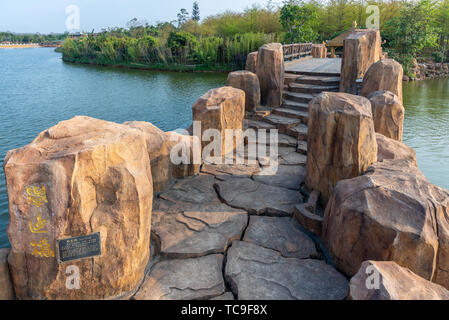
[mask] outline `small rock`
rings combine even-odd
[[[350,286],[349,299],[354,300],[449,300],[449,291],[443,287],[426,280],[418,276],[408,269],[400,266],[394,262],[385,262],[365,261],[362,265],[358,273],[350,280]],[[376,277],[378,277],[378,287],[372,287],[368,288],[367,284],[372,286],[375,285]]]
[[[400,142],[386,137],[382,134],[376,133],[376,138],[378,146],[378,162],[382,162],[389,159],[394,160],[406,160],[411,162],[417,167],[416,151],[415,150]]]

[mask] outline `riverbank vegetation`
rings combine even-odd
[[[44,43],[64,40],[68,35],[68,33],[60,34],[48,34],[46,35],[37,33],[35,34],[19,34],[8,32],[0,32],[0,43],[4,42],[28,44],[33,43]]]
[[[201,19],[199,3],[195,2],[191,11],[182,8],[178,13],[176,20],[152,24],[134,19],[128,22],[126,28],[112,28],[77,39],[66,39],[63,46],[63,57],[65,61],[74,62],[162,69],[197,70],[230,70],[243,68],[247,54],[255,50],[265,43],[276,41],[284,43],[307,42],[319,43],[331,39],[349,29],[355,20],[360,28],[364,28],[372,13],[367,9],[367,5],[375,5],[379,8],[381,33],[384,40],[384,49],[394,58],[401,62],[408,74],[416,57],[429,57],[442,62],[448,60],[449,22],[449,0],[380,1],[334,0],[323,1],[311,0],[307,1],[289,0],[278,6],[269,1],[263,6],[255,5],[241,12],[228,11]]]

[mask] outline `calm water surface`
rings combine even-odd
[[[148,121],[165,131],[188,127],[192,123],[191,106],[199,97],[210,89],[222,86],[226,80],[226,74],[203,74],[156,72],[63,64],[60,53],[56,53],[50,48],[39,48],[37,49],[0,49],[0,229],[0,248],[9,246],[6,234],[8,219],[8,208],[3,166],[3,160],[8,150],[23,146],[32,141],[41,131],[54,125],[60,121],[69,119],[77,115],[84,115],[120,123],[133,120]]]
[[[133,120],[149,121],[164,130],[169,130],[188,127],[191,123],[191,107],[198,97],[210,89],[221,86],[225,83],[226,74],[199,74],[135,71],[66,64],[61,61],[61,55],[50,49],[0,49],[0,248],[9,246],[6,234],[8,219],[8,207],[3,168],[3,160],[7,151],[27,144],[35,138],[37,134],[63,120],[69,119],[76,115],[85,115],[120,123]],[[449,80],[430,80],[428,81],[408,83],[404,85],[404,103],[406,107],[404,142],[416,149],[420,168],[433,183],[449,189]]]

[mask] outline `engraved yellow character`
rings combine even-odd
[[[43,203],[48,203],[46,193],[45,185],[41,186],[43,187],[33,186],[28,186],[26,189],[28,200],[28,204],[31,204],[39,208]]]
[[[45,257],[47,258],[54,257],[54,253],[51,249],[46,237],[39,242],[33,241],[29,244],[33,247],[33,250],[32,255],[36,257]]]
[[[32,221],[29,222],[29,227],[31,232],[34,233],[48,233],[48,231],[46,230],[44,230],[46,223],[47,220],[46,219],[42,219],[41,214],[39,211],[35,224],[34,222],[34,225]]]

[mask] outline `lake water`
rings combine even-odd
[[[76,115],[85,115],[119,123],[134,120],[149,121],[165,131],[188,127],[191,123],[191,105],[207,90],[224,85],[226,78],[226,74],[205,74],[171,73],[127,70],[66,64],[61,61],[61,54],[56,53],[51,49],[0,49],[0,248],[9,246],[6,231],[8,220],[8,208],[3,166],[3,160],[8,150],[23,146],[32,141],[41,131]],[[404,85],[404,103],[406,107],[404,142],[417,150],[419,164],[420,168],[433,183],[449,189],[449,80],[430,80],[421,82],[408,83]]]

